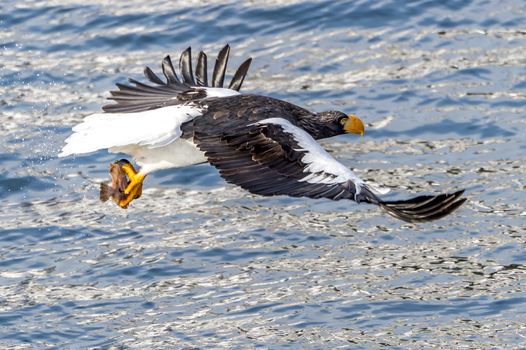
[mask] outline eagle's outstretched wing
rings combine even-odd
[[[166,146],[182,136],[182,125],[203,113],[206,108],[200,104],[201,100],[212,97],[225,97],[237,95],[250,66],[251,58],[244,61],[236,71],[228,88],[223,88],[225,74],[230,48],[227,44],[220,52],[216,60],[212,77],[212,87],[208,86],[207,57],[204,52],[200,52],[197,63],[195,78],[192,70],[191,49],[187,48],[181,55],[179,62],[181,78],[176,73],[169,55],[162,61],[162,69],[166,82],[156,75],[150,68],[146,67],[144,72],[146,77],[153,85],[148,85],[132,79],[129,81],[134,85],[117,84],[118,90],[110,92],[109,99],[117,102],[103,106],[104,112],[90,115],[73,128],[74,133],[68,137],[59,156],[87,153],[106,148],[116,152],[132,151],[139,147],[156,148]]]
[[[195,72],[195,77],[192,69],[191,48],[189,47],[181,54],[179,64],[181,77],[176,72],[169,55],[162,60],[162,71],[166,81],[164,81],[147,66],[144,70],[145,77],[154,85],[145,84],[134,79],[129,79],[130,85],[116,83],[118,90],[110,91],[111,96],[107,98],[116,102],[102,107],[105,112],[112,113],[132,113],[155,109],[210,97],[221,97],[235,94],[240,90],[251,63],[252,59],[248,57],[238,68],[233,76],[228,88],[223,88],[226,69],[231,48],[227,44],[219,53],[215,63],[212,76],[212,85],[208,86],[207,56],[202,50],[199,54]]]
[[[237,185],[255,194],[268,196],[277,195],[285,195],[298,197],[325,198],[334,200],[347,199],[379,205],[392,216],[410,222],[423,222],[438,219],[452,212],[466,200],[461,197],[463,191],[435,196],[422,196],[404,201],[389,202],[381,200],[356,174],[333,158],[307,133],[284,118],[269,118],[247,125],[241,120],[236,121],[221,133],[206,131],[211,129],[196,126],[194,140],[199,148],[204,152],[210,163],[218,169],[222,177],[227,181]],[[197,118],[194,123],[201,122]]]

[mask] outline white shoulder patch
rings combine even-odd
[[[101,149],[131,145],[146,146],[150,148],[161,147],[167,145],[180,137],[182,132],[180,128],[182,124],[202,114],[202,109],[192,104],[185,104],[165,107],[136,113],[98,113],[87,116],[82,122],[73,128],[73,134],[66,139],[66,144],[58,157],[62,157],[73,154],[79,154],[92,152]]]
[[[384,187],[381,186],[375,183],[370,181],[366,181],[366,184],[367,186],[371,191],[372,192],[377,195],[384,195],[390,192],[391,190],[390,188]]]
[[[301,148],[294,150],[306,152],[300,160],[308,166],[303,170],[307,175],[298,181],[305,181],[311,183],[322,183],[326,184],[343,183],[351,181],[355,184],[357,193],[359,193],[361,188],[365,183],[349,169],[335,159],[314,140],[311,135],[302,129],[294,125],[287,120],[282,118],[269,118],[250,125],[273,124],[280,125],[286,133],[291,134]]]
[[[231,89],[224,88],[208,87],[207,87],[201,89],[204,89],[207,95],[207,97],[226,97],[238,95],[240,94],[239,92]]]

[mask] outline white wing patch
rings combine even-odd
[[[273,124],[280,125],[284,131],[292,135],[295,140],[301,148],[294,150],[306,152],[300,160],[307,165],[304,170],[307,175],[298,181],[305,181],[311,183],[322,183],[326,184],[343,183],[351,181],[355,184],[356,190],[356,194],[360,193],[361,186],[364,186],[364,182],[349,169],[335,159],[326,151],[305,131],[295,126],[287,120],[282,118],[269,118],[250,125]]]
[[[209,87],[205,87],[207,88],[202,88],[205,90],[207,98],[212,97],[227,97],[231,96],[240,95],[241,94],[237,91],[230,89],[225,88]]]
[[[164,147],[180,137],[182,132],[180,127],[184,123],[202,114],[202,109],[194,105],[186,104],[165,107],[136,113],[98,113],[87,116],[82,123],[73,128],[74,133],[65,140],[66,144],[58,157],[62,157],[73,154],[79,154],[92,152],[101,149],[134,145],[139,146],[145,146],[149,148]]]
[[[380,186],[377,184],[373,182],[367,181],[366,184],[367,186],[371,191],[372,192],[377,195],[384,195],[390,192],[392,190],[389,188]]]

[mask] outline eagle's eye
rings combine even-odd
[[[349,120],[348,119],[347,117],[343,117],[339,119],[339,122],[342,126],[346,124],[345,123]]]

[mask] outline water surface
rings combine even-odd
[[[526,199],[526,120],[526,6],[519,1],[363,1],[341,2],[309,1],[210,2],[20,1],[6,0],[0,7],[0,345],[12,349],[47,348],[354,348],[500,348],[526,348],[526,300],[525,285]],[[226,42],[232,46],[231,66],[251,55],[254,61],[243,90],[284,99],[317,111],[339,109],[357,114],[370,124],[365,138],[344,136],[321,142],[331,153],[362,177],[393,188],[392,198],[466,188],[470,200],[454,215],[430,224],[412,225],[395,220],[369,206],[323,200],[257,197],[225,183],[214,168],[202,165],[184,169],[162,171],[147,178],[145,194],[126,211],[98,201],[98,183],[108,178],[108,163],[117,157],[102,151],[83,156],[57,159],[56,155],[71,127],[105,103],[106,92],[129,77],[140,79],[146,64],[158,70],[165,54],[176,56],[188,46],[206,51],[212,58]]]

